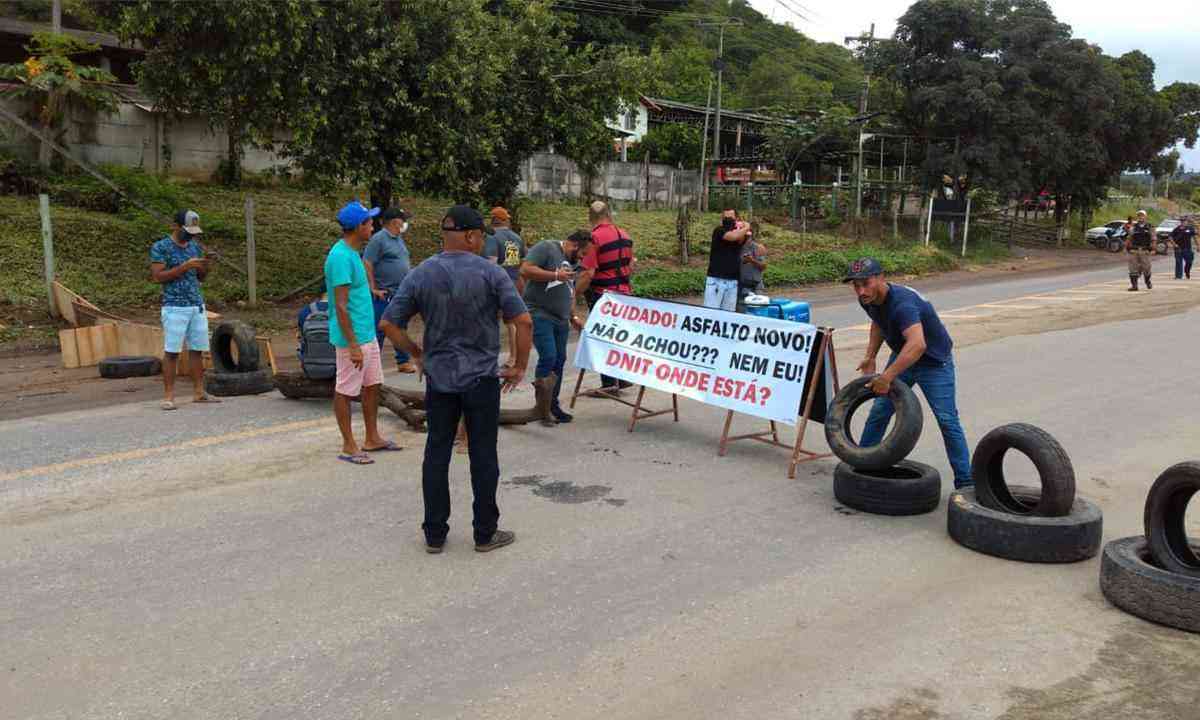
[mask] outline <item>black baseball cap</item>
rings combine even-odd
[[[462,205],[456,205],[448,209],[441,222],[441,229],[448,231],[464,231],[476,229],[482,230],[484,226],[483,218],[479,212],[470,206]]]
[[[850,282],[854,280],[861,280],[882,274],[883,270],[878,261],[869,257],[863,257],[854,261],[849,264],[848,271],[842,282]]]
[[[380,217],[381,222],[385,223],[396,218],[407,220],[411,215],[398,206],[390,206],[383,211]]]

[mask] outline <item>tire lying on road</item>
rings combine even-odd
[[[834,473],[834,494],[838,501],[847,506],[868,513],[897,516],[924,514],[935,510],[940,502],[941,480],[938,470],[928,465],[911,461],[902,461],[895,466],[881,470],[857,470],[845,463],[838,463]]]
[[[211,353],[213,369],[220,373],[245,373],[257,371],[260,367],[260,356],[256,338],[256,332],[253,327],[237,320],[227,320],[219,323],[213,331],[211,339]],[[237,358],[235,362],[232,350],[235,346],[237,350]]]
[[[828,445],[836,456],[852,467],[861,470],[885,470],[905,459],[915,446],[922,430],[924,417],[920,403],[911,388],[900,380],[893,380],[888,396],[895,410],[891,429],[878,445],[867,447],[860,446],[850,435],[850,418],[860,406],[879,397],[867,384],[876,376],[863,376],[845,385],[834,398],[827,413],[824,428]]]
[[[205,391],[211,395],[223,397],[258,394],[270,392],[275,388],[269,368],[250,372],[243,372],[225,373],[214,371],[205,372],[204,379]]]
[[[1119,238],[1111,238],[1107,240],[1107,248],[1109,252],[1118,253],[1124,250],[1124,240]]]
[[[1112,604],[1131,614],[1153,622],[1191,632],[1200,633],[1200,579],[1169,572],[1153,564],[1146,539],[1138,536],[1111,541],[1104,548],[1100,573],[1100,586],[1103,594]]]
[[[161,362],[158,358],[150,356],[116,356],[103,359],[99,363],[99,372],[101,377],[111,379],[152,376],[160,374],[162,369]]]
[[[1102,514],[1098,506],[1081,498],[1076,498],[1069,514],[1061,517],[1047,517],[1012,514],[987,508],[978,503],[974,490],[961,490],[951,494],[948,504],[948,530],[951,537],[965,547],[986,554],[1017,561],[1045,563],[1064,563],[1081,561],[1095,556],[1100,549],[1103,529]],[[1011,487],[1010,492],[1029,503],[1037,499],[1038,491],[1034,488]]]
[[[1058,517],[1066,515],[1071,511],[1075,496],[1075,477],[1072,464],[1064,448],[1048,432],[1026,423],[1014,423],[998,427],[986,434],[979,442],[973,454],[971,470],[978,501],[984,507],[1013,514]],[[1016,450],[1027,456],[1036,467],[1041,483],[1041,492],[1031,497],[1014,495],[1007,486],[1003,472],[1003,460],[1008,450]]]
[[[1186,531],[1186,510],[1194,495],[1200,491],[1200,462],[1183,462],[1168,468],[1156,480],[1148,493],[1144,513],[1144,528],[1150,554],[1157,565],[1167,571],[1200,579],[1200,555],[1189,541]]]

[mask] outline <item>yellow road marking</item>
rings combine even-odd
[[[330,418],[317,419],[288,423],[219,435],[207,436],[179,443],[108,454],[31,468],[0,475],[0,484],[26,477],[55,473],[118,462],[138,460],[180,450],[197,449],[232,442],[330,425]]]

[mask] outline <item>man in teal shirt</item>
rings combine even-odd
[[[324,267],[327,294],[335,311],[330,318],[329,338],[336,351],[336,375],[334,399],[335,416],[343,439],[343,447],[339,459],[358,465],[373,464],[368,452],[401,449],[394,443],[383,439],[378,433],[377,422],[379,391],[383,378],[380,351],[376,338],[374,309],[367,273],[360,253],[370,237],[372,228],[371,219],[380,213],[378,208],[369,210],[359,202],[353,200],[336,214],[344,235],[328,252]],[[365,444],[360,449],[354,438],[351,423],[351,401],[360,395],[366,432]]]

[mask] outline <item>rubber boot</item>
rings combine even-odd
[[[1130,277],[1131,287],[1127,290],[1133,292],[1138,290],[1138,275],[1132,274],[1128,277]]]
[[[1151,275],[1148,273],[1144,275],[1146,289],[1152,289]]]

